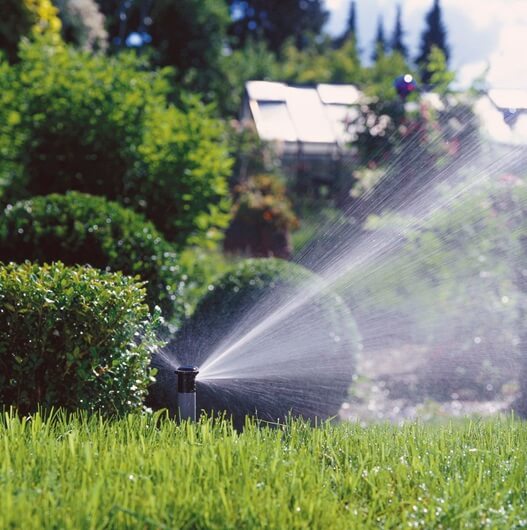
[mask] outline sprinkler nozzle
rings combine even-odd
[[[177,383],[178,405],[180,421],[189,419],[196,422],[196,377],[200,370],[195,366],[180,366],[174,371],[177,375]]]

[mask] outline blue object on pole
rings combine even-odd
[[[398,93],[401,98],[404,99],[411,93],[417,89],[417,84],[414,79],[412,75],[406,74],[397,77],[394,81],[394,86]]]
[[[140,48],[144,43],[143,37],[140,33],[136,32],[131,32],[127,37],[125,41],[126,46],[130,48]]]

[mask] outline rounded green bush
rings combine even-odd
[[[45,263],[60,261],[67,265],[86,264],[109,271],[120,271],[129,276],[138,276],[146,282],[147,300],[150,307],[160,306],[165,317],[169,318],[183,311],[183,303],[178,304],[184,284],[176,253],[151,223],[138,214],[106,199],[76,192],[70,192],[64,195],[54,194],[20,202],[6,208],[0,219],[0,261],[22,262],[27,260]]]
[[[158,316],[150,317],[148,306],[144,303],[145,291],[141,284],[120,273],[106,273],[90,267],[67,267],[60,263],[45,265],[11,263],[7,265],[0,265],[0,403],[5,406],[14,406],[24,415],[39,408],[60,407],[70,410],[81,409],[113,415],[140,409],[149,383],[153,378],[149,367],[150,355],[158,344],[155,334]]]
[[[237,363],[233,361],[227,370],[229,376],[209,386],[205,378],[198,391],[198,404],[202,409],[218,411],[225,410],[232,415],[238,425],[242,424],[245,415],[257,413],[258,417],[275,420],[291,412],[306,417],[325,417],[337,414],[348,393],[354,373],[356,354],[359,348],[359,335],[352,315],[339,296],[324,287],[321,278],[301,266],[278,259],[265,259],[249,259],[241,262],[211,285],[208,291],[198,304],[192,316],[185,322],[167,351],[180,363],[204,366],[210,356],[228,348],[268,319],[275,319],[275,323],[259,336],[238,350],[237,355],[259,351],[258,366],[273,362],[278,367],[269,371],[279,374],[278,378],[270,379],[254,373],[246,366],[240,373],[236,368]],[[158,380],[150,392],[153,407],[174,406],[172,393],[173,379],[172,368],[160,357],[154,357],[154,365],[159,369]],[[268,399],[270,386],[278,398],[271,403]],[[296,302],[297,306],[284,314],[283,310]],[[263,359],[272,351],[268,361]],[[283,347],[284,357],[279,358]]]

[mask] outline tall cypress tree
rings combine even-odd
[[[421,43],[419,55],[417,56],[416,61],[420,70],[422,81],[427,85],[430,81],[430,74],[427,67],[429,60],[429,56],[433,46],[438,47],[443,53],[447,62],[450,56],[450,52],[446,37],[446,29],[442,20],[442,14],[439,0],[434,0],[434,4],[426,16],[426,26],[421,37]]]
[[[383,20],[382,16],[379,16],[377,26],[376,35],[374,43],[374,49],[372,55],[372,60],[377,61],[380,56],[385,54],[387,46],[386,45],[386,41],[385,37]]]
[[[351,36],[355,38],[356,38],[357,29],[356,10],[356,4],[355,0],[352,0],[350,8],[350,10],[348,18],[347,29],[348,37]]]
[[[395,52],[400,53],[403,57],[407,58],[408,54],[407,48],[403,41],[405,31],[404,30],[402,24],[402,12],[401,5],[398,5],[396,9],[396,16],[394,29],[392,37],[391,45],[391,49]]]
[[[334,40],[336,47],[341,47],[347,39],[352,38],[357,42],[357,25],[356,4],[355,0],[352,0],[350,6],[346,28],[341,36]]]

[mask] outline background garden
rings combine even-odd
[[[526,149],[492,143],[482,135],[474,105],[487,89],[483,77],[467,90],[457,90],[440,2],[433,1],[423,23],[420,50],[413,57],[405,41],[404,11],[398,7],[393,28],[384,28],[382,13],[370,42],[357,32],[358,6],[352,1],[345,31],[336,37],[324,33],[328,14],[321,0],[0,0],[0,406],[0,528],[349,528],[354,527],[525,528],[525,424],[514,417],[427,425],[367,425],[349,421],[320,423],[320,419],[403,420],[526,409],[527,222]],[[260,140],[255,127],[239,119],[248,80],[282,81],[293,85],[352,84],[361,89],[350,130],[349,160],[339,178],[305,183],[289,175],[273,143]],[[191,364],[206,364],[212,351],[215,362],[237,346],[233,386],[202,386],[204,414],[198,424],[173,422],[173,354]],[[244,418],[256,410],[273,424]],[[253,376],[260,369],[277,381]],[[287,418],[290,411],[307,420]],[[516,116],[503,116],[509,126]]]
[[[419,55],[411,58],[404,41],[403,11],[398,8],[394,29],[385,30],[381,16],[368,61],[356,35],[357,6],[352,1],[345,33],[333,38],[322,32],[327,15],[321,2],[164,1],[146,2],[10,0],[0,28],[0,153],[0,257],[2,261],[0,394],[3,402],[28,413],[40,405],[123,413],[142,407],[155,373],[150,356],[164,344],[178,345],[178,330],[206,328],[211,315],[221,313],[235,325],[235,305],[258,304],[259,293],[298,281],[292,264],[243,260],[276,257],[292,260],[320,273],[320,256],[331,255],[342,240],[350,250],[369,237],[397,237],[384,266],[343,275],[333,288],[350,308],[360,331],[363,352],[348,371],[357,384],[350,398],[365,402],[363,383],[378,378],[359,368],[379,356],[408,367],[403,378],[384,373],[381,393],[415,401],[488,400],[520,404],[525,284],[523,279],[524,233],[523,151],[512,148],[501,153],[482,138],[472,106],[485,86],[484,79],[464,93],[451,88],[456,74],[448,70],[449,45],[439,2],[434,2],[424,21]],[[353,83],[363,92],[353,124],[352,162],[338,181],[305,184],[287,175],[272,144],[261,141],[253,128],[237,120],[244,96],[244,82],[254,78],[295,83]],[[406,197],[424,197],[441,205],[475,178],[478,185],[468,194],[424,219],[400,206]],[[407,72],[418,82],[409,88],[393,81]],[[414,370],[409,358],[423,360]],[[331,237],[319,237],[331,225]],[[196,317],[191,316],[205,293]]]

